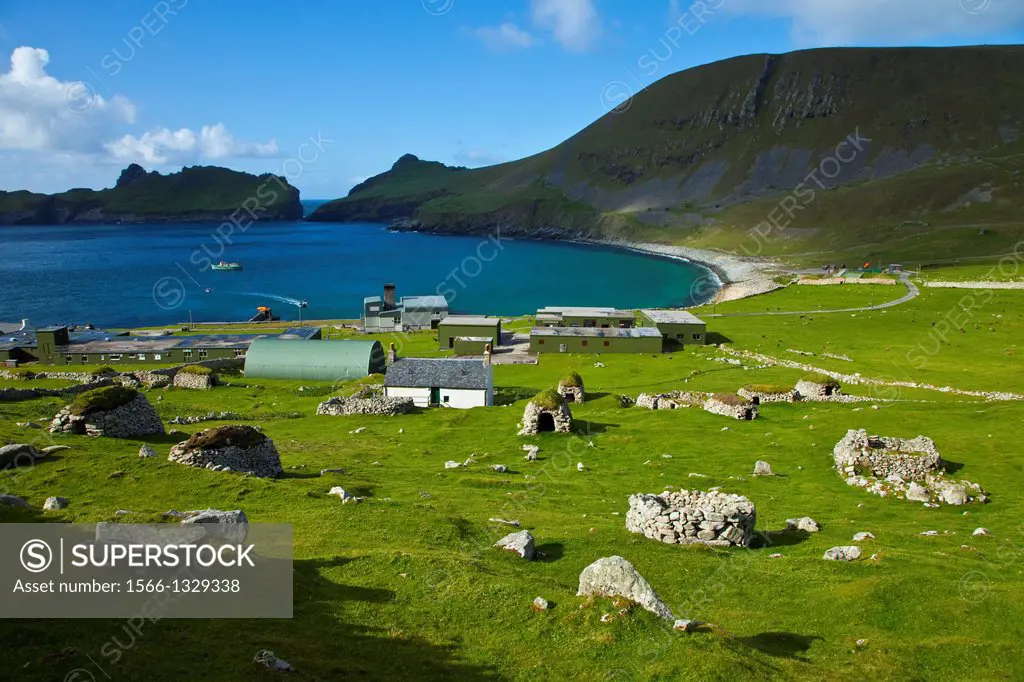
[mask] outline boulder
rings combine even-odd
[[[357,499],[342,487],[336,486],[330,489],[328,495],[337,496],[343,504],[359,502]]]
[[[945,482],[939,485],[938,493],[940,500],[946,504],[958,506],[963,505],[968,503],[968,494],[965,485],[949,482]]]
[[[13,444],[0,447],[0,470],[32,465],[38,460],[46,456],[45,454],[41,452],[32,444]]]
[[[158,456],[156,451],[148,444],[143,444],[138,453],[139,458],[153,458]]]
[[[273,478],[283,473],[280,456],[272,440],[251,426],[224,426],[205,430],[194,435],[186,441],[179,443],[171,448],[169,460],[194,467],[203,468],[219,467],[222,472],[226,468],[235,472],[242,472],[256,477]]]
[[[973,536],[988,536],[992,534],[987,528],[981,527],[977,527],[972,533]]]
[[[294,671],[294,667],[288,662],[278,658],[272,651],[266,650],[259,650],[252,661],[256,664],[274,670],[290,672]]]
[[[13,507],[26,508],[29,506],[25,500],[19,497],[7,494],[0,494],[0,505],[12,506]]]
[[[770,476],[774,475],[770,466],[766,461],[758,460],[755,464],[753,475],[756,476]]]
[[[533,560],[535,553],[535,545],[533,535],[527,530],[517,532],[507,535],[495,543],[494,547],[517,553],[518,555],[527,560]]]
[[[451,469],[458,468],[463,466],[463,464],[452,460],[450,460],[445,463],[444,468],[447,469]]]
[[[67,508],[71,502],[67,498],[59,497],[55,497],[50,497],[44,502],[43,509],[49,511],[61,510]]]
[[[924,502],[930,502],[931,496],[927,488],[917,483],[912,481],[909,485],[906,492],[906,499],[911,501]]]
[[[649,584],[626,559],[619,556],[612,556],[599,559],[585,568],[580,575],[577,596],[623,597],[664,619],[673,620],[672,613]]]
[[[858,542],[876,538],[873,534],[869,532],[857,532],[853,537],[853,541]]]
[[[535,599],[532,604],[532,609],[539,612],[549,610],[550,606],[548,601],[542,597],[538,596]]]
[[[856,546],[839,546],[828,549],[822,559],[834,561],[852,561],[858,559],[861,555],[861,549]]]
[[[821,527],[820,524],[810,517],[804,516],[806,517],[795,518],[786,520],[786,529],[800,531],[808,533],[814,533],[820,531]]]
[[[506,473],[508,470],[506,465],[497,464],[490,466],[494,471],[500,473]]]
[[[207,537],[220,539],[232,542],[243,542],[246,538],[249,520],[242,510],[226,511],[209,509],[185,512],[181,525],[186,526],[202,523]]]

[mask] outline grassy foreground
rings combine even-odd
[[[263,427],[282,453],[285,477],[261,481],[136,457],[141,442],[54,435],[73,448],[31,468],[0,472],[0,491],[24,496],[37,511],[48,495],[68,496],[72,506],[59,513],[0,508],[0,521],[111,521],[119,508],[138,512],[143,521],[169,509],[242,508],[253,522],[287,522],[295,529],[295,618],[289,621],[159,621],[132,638],[121,621],[0,621],[0,667],[6,679],[53,680],[81,667],[101,679],[180,680],[199,671],[214,680],[279,679],[249,662],[258,649],[269,648],[299,669],[294,679],[883,679],[1016,679],[1024,676],[1019,644],[1024,630],[1024,459],[1016,443],[1024,406],[907,389],[877,395],[902,401],[842,405],[765,405],[757,422],[737,422],[692,409],[656,412],[620,407],[616,395],[677,389],[732,392],[749,383],[792,385],[805,370],[745,368],[714,360],[722,354],[710,346],[659,356],[542,356],[539,366],[496,366],[499,406],[488,409],[423,411],[396,417],[313,417],[317,403],[339,386],[227,377],[226,385],[204,393],[162,388],[147,395],[163,418],[231,409]],[[870,313],[715,319],[711,327],[734,346],[848,373],[881,376],[966,293],[938,289],[898,308]],[[831,447],[851,427],[894,436],[930,435],[961,477],[981,483],[993,496],[989,505],[933,509],[848,488],[831,468]],[[713,550],[659,544],[624,530],[630,493],[718,486],[754,501],[765,542],[749,550]],[[1010,370],[1024,314],[1024,292],[1000,291],[977,312],[978,326],[966,325],[919,368],[906,364],[910,377],[973,390],[1024,390],[1024,378]],[[636,607],[623,616],[610,601],[576,598],[579,571],[596,559],[614,553],[629,559],[677,615],[715,624],[706,631],[682,635]],[[574,407],[576,434],[515,437],[525,400],[574,370],[584,378],[589,402]],[[40,438],[40,432],[16,427],[15,421],[47,420],[64,402],[48,398],[0,405],[0,439],[12,443]],[[543,559],[529,563],[489,547],[509,529],[488,523],[491,516],[518,520],[535,535]],[[873,532],[860,562],[824,562],[821,554],[861,531]],[[816,535],[781,533],[787,518],[808,515],[823,525]],[[757,297],[766,309],[805,304],[803,291]],[[325,493],[336,484],[367,500],[347,506]],[[478,465],[444,471],[443,462],[476,454]],[[749,477],[757,459],[769,461],[777,477]],[[124,653],[115,664],[99,653],[114,637]],[[524,462],[522,443],[540,445],[539,461]],[[544,614],[529,608],[536,595],[554,603]],[[408,349],[427,349],[429,334],[405,344]],[[177,439],[150,440],[162,455]],[[978,525],[991,529],[992,537],[971,537]],[[344,475],[318,476],[329,467],[344,467]],[[842,288],[859,299],[869,287]],[[849,386],[847,392],[872,395],[867,387]],[[507,464],[508,473],[493,472],[490,464]]]

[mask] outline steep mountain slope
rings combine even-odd
[[[1021,231],[1017,216],[1023,193],[1019,185],[1024,143],[1019,137],[1024,66],[1024,47],[819,49],[780,55],[749,55],[702,66],[666,77],[552,150],[519,161],[477,170],[453,168],[405,156],[390,170],[354,188],[346,198],[323,205],[310,219],[328,221],[377,220],[398,221],[397,227],[447,232],[485,231],[499,225],[508,233],[548,237],[652,239],[765,254],[824,253],[873,253],[871,244],[897,258],[924,252],[930,257],[997,252],[1013,243]],[[751,238],[754,227],[764,236]]]
[[[24,191],[0,192],[0,224],[73,224],[213,221],[229,219],[238,210],[239,221],[260,220],[300,220],[303,214],[298,191],[283,178],[270,174],[260,176],[218,167],[185,167],[180,172],[163,175],[155,171],[148,173],[136,164],[131,164],[121,174],[114,188],[101,190],[75,189],[60,194],[46,195]]]

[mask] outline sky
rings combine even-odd
[[[349,0],[123,0],[100,3],[75,0],[0,0],[0,189],[54,192],[74,187],[110,187],[129,162],[163,173],[198,164],[285,175],[309,200],[343,197],[354,184],[383,171],[403,154],[476,168],[528,156],[557,145],[653,82],[679,70],[738,55],[830,46],[1024,44],[1024,0],[392,0],[372,2]]]

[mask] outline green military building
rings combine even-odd
[[[480,316],[448,315],[438,325],[439,348],[444,349],[455,349],[456,339],[460,337],[470,337],[478,339],[487,338],[494,348],[500,344],[501,330],[500,319]]]
[[[635,326],[635,312],[606,307],[568,307],[550,306],[538,310],[536,317],[536,327],[582,327],[605,328],[629,328]]]
[[[634,327],[625,329],[615,328],[569,327],[537,327],[530,331],[530,353],[661,353],[663,341],[661,333],[655,328],[647,327]]]
[[[707,337],[705,322],[688,311],[682,310],[663,310],[645,309],[640,311],[640,317],[647,325],[655,327],[662,333],[666,346],[705,345]]]
[[[251,343],[245,358],[244,372],[246,377],[319,381],[339,381],[361,378],[371,374],[385,373],[385,355],[380,341],[342,340],[316,340],[260,339]]]

